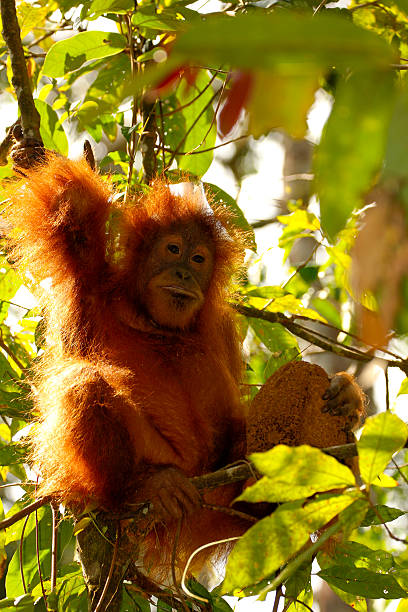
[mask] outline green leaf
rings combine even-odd
[[[408,513],[399,509],[380,504],[369,509],[364,520],[361,524],[361,527],[367,527],[373,525],[380,525],[384,523],[390,522],[403,515]]]
[[[59,121],[59,117],[52,107],[42,100],[35,100],[35,105],[40,115],[40,131],[43,142],[46,149],[53,150],[65,156],[68,154],[68,141],[64,130]]]
[[[6,301],[9,301],[13,298],[21,284],[21,279],[14,269],[10,267],[2,256],[0,256],[0,293],[1,297],[0,304],[0,323],[4,321],[8,313],[10,304]]]
[[[359,568],[363,568],[382,573],[387,573],[394,567],[395,563],[394,559],[391,553],[385,551],[380,549],[375,550],[358,542],[350,541],[337,544],[334,557],[331,557],[331,564],[336,566],[343,565]]]
[[[406,598],[408,594],[400,586],[394,577],[388,574],[382,574],[363,568],[358,568],[347,566],[333,566],[319,572],[318,575],[327,582],[346,592],[372,599],[393,599]]]
[[[40,25],[45,26],[45,19],[49,11],[46,5],[42,6],[39,6],[29,2],[22,2],[17,5],[17,10],[18,20],[21,32],[21,39],[23,39],[32,32],[34,28],[38,28]]]
[[[125,587],[122,593],[124,593],[123,598],[119,612],[127,612],[130,610],[137,610],[137,612],[151,612],[151,608],[148,600],[140,595],[133,592],[128,593]]]
[[[362,479],[368,484],[373,482],[377,476],[383,472],[391,459],[394,453],[401,449],[404,445],[408,436],[408,429],[406,424],[395,415],[387,411],[368,418],[363,429],[360,439],[357,443],[358,454],[359,458],[359,466]]]
[[[285,583],[285,597],[286,601],[295,600],[306,600],[305,603],[311,604],[310,600],[311,590],[311,577],[312,565],[311,560],[299,567],[297,570]],[[299,596],[303,593],[302,597]]]
[[[246,219],[243,212],[238,205],[235,199],[215,184],[203,182],[205,188],[211,196],[211,201],[213,201],[219,206],[226,207],[232,214],[232,223],[236,225],[241,229],[245,231],[247,235],[247,241],[248,247],[256,250],[255,234],[253,229]]]
[[[272,353],[265,370],[265,377],[268,377],[282,365],[297,358],[300,354],[300,352],[296,338],[281,325],[278,323],[269,323],[260,319],[250,318],[250,324],[256,334],[265,345]]]
[[[55,43],[50,49],[44,62],[43,73],[48,76],[56,78],[78,69],[86,62],[93,60],[118,54],[126,48],[126,38],[119,34],[107,32],[93,31],[88,32],[82,32],[74,36]]]
[[[92,522],[92,518],[86,516],[77,522],[74,528],[74,535],[78,535],[78,534],[89,526]]]
[[[341,329],[342,325],[341,318],[337,308],[334,303],[333,303],[327,299],[323,299],[316,297],[311,301],[311,305],[330,323],[336,327]]]
[[[36,528],[35,513],[32,513],[29,518],[27,524],[24,534],[22,552],[22,566],[27,586],[30,592],[39,582],[36,546]],[[51,553],[49,545],[49,540],[51,533],[51,509],[42,507],[38,512],[38,536],[40,544],[39,554],[42,570],[44,576],[49,576],[50,572]],[[6,579],[6,592],[8,597],[18,597],[23,591],[21,576],[20,561],[20,552],[18,548],[10,561]]]
[[[66,610],[72,612],[81,612],[87,609],[88,603],[87,593],[81,569],[77,562],[64,567],[63,567],[57,580],[57,590],[59,606],[61,610]]]
[[[213,122],[213,110],[211,102],[214,93],[211,87],[203,91],[210,79],[210,74],[204,70],[200,70],[197,75],[195,85],[191,86],[183,80],[177,91],[177,98],[180,106],[185,107],[180,111],[185,127],[180,143],[179,153],[186,152],[185,156],[177,156],[178,165],[179,169],[190,172],[196,176],[201,177],[208,169],[213,159],[213,150],[206,151],[215,145],[216,135],[216,122]],[[198,97],[200,90],[204,92]],[[206,152],[200,154],[200,149]]]
[[[353,209],[358,209],[362,204],[362,196],[369,189],[376,173],[380,170],[385,148],[389,120],[394,98],[394,80],[390,70],[375,73],[371,71],[358,72],[340,83],[331,114],[324,129],[321,141],[316,153],[315,166],[317,192],[320,200],[321,220],[323,229],[332,240],[345,225]]]
[[[388,139],[384,163],[384,175],[388,178],[396,177],[406,179],[408,170],[404,160],[408,154],[408,147],[406,139],[402,136],[408,128],[408,92],[404,89],[399,93],[389,127]]]
[[[400,388],[397,395],[408,394],[408,378],[405,378],[402,382]]]
[[[355,478],[350,469],[338,462],[335,458],[323,453],[318,449],[305,445],[297,447],[291,447],[284,445],[279,445],[264,453],[254,453],[250,457],[256,468],[265,477],[258,481],[252,486],[244,490],[238,499],[253,502],[266,501],[270,502],[289,501],[311,496],[316,493],[349,486],[355,486]]]
[[[226,64],[251,70],[256,66],[259,69],[286,65],[293,73],[304,74],[308,72],[310,66],[313,72],[316,65],[324,67],[335,65],[339,67],[372,67],[376,66],[387,69],[395,59],[393,49],[377,36],[356,26],[336,13],[328,11],[314,15],[301,14],[287,11],[276,11],[272,14],[262,10],[258,10],[244,15],[238,15],[233,18],[222,15],[210,16],[184,33],[176,42],[173,52],[181,61],[216,66]]]
[[[154,6],[144,6],[136,10],[132,16],[132,24],[143,29],[163,31],[175,31],[186,28],[186,24],[184,17],[179,13],[171,9],[165,9],[158,12]]]
[[[11,610],[19,610],[19,612],[34,612],[34,598],[29,594],[25,594],[19,596],[15,598],[7,598],[0,601],[0,609]]]
[[[261,520],[247,531],[237,543],[229,556],[223,588],[223,593],[232,593],[237,594],[238,590],[260,581],[270,576],[306,544],[310,535],[327,523],[356,500],[358,494],[352,493],[343,493],[342,495],[320,496],[306,503],[304,500],[283,504],[270,516]]]
[[[87,6],[88,2],[84,5],[83,14],[81,14],[81,19],[93,20],[105,14],[113,13],[116,14],[126,14],[126,13],[134,10],[134,4],[133,0],[94,0]]]
[[[28,452],[27,446],[21,443],[12,443],[6,444],[0,441],[0,466],[8,466],[22,463],[26,460]]]
[[[124,54],[120,54],[110,58],[105,61],[102,69],[100,69],[96,78],[88,90],[84,102],[98,100],[103,101],[104,112],[114,113],[120,105],[126,95],[126,89],[131,78],[131,71],[130,60],[128,56]]]

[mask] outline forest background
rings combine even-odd
[[[267,377],[288,361],[304,357],[331,372],[347,369],[354,372],[370,398],[369,416],[357,445],[362,481],[357,485],[351,471],[327,455],[309,448],[274,450],[254,462],[263,475],[262,491],[248,492],[247,499],[283,502],[278,510],[249,530],[230,556],[223,585],[210,594],[194,582],[189,589],[209,599],[214,610],[230,609],[222,594],[263,597],[275,590],[267,605],[293,610],[314,609],[311,575],[317,573],[348,604],[361,611],[369,609],[408,610],[407,491],[405,406],[408,389],[408,233],[408,89],[408,0],[334,3],[293,0],[190,4],[185,0],[97,0],[91,1],[16,2],[26,65],[38,117],[21,117],[25,134],[40,136],[47,148],[75,157],[85,139],[92,141],[100,169],[115,185],[120,200],[145,187],[155,174],[164,172],[170,181],[201,179],[215,201],[233,210],[236,223],[249,232],[248,275],[237,287],[237,307],[241,312],[247,374],[245,393],[252,397]],[[24,441],[30,414],[28,374],[42,350],[41,313],[35,306],[35,275],[20,277],[10,263],[3,243],[0,271],[0,467],[2,504],[9,518],[32,502],[36,476],[26,465],[27,446]],[[73,554],[76,529],[68,517],[44,505],[0,533],[0,610],[87,610],[85,584]],[[8,156],[11,140],[6,128],[17,119],[12,59],[4,40],[0,39],[0,101],[4,139],[0,147],[0,179],[15,180]],[[124,584],[121,610],[170,609],[165,591],[158,598]],[[325,540],[336,531],[343,532],[343,543],[332,556],[321,550]],[[307,539],[335,516],[339,519],[305,552],[298,554]],[[198,609],[202,603],[187,596],[172,607]],[[11,22],[3,20],[5,38]]]

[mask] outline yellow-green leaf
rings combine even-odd
[[[406,424],[395,415],[388,411],[368,418],[360,438],[357,444],[361,477],[367,483],[373,483],[378,475],[382,473],[395,453],[403,447],[408,437],[408,429]]]

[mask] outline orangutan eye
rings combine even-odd
[[[200,264],[204,262],[205,260],[204,256],[197,254],[192,257],[192,261],[193,261]]]
[[[174,244],[169,244],[168,243],[167,248],[172,254],[178,254],[180,253],[180,249],[178,245]]]

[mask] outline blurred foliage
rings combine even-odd
[[[280,286],[265,282],[267,255],[249,254],[249,273],[237,287],[237,299],[246,306],[281,318],[272,323],[258,318],[241,317],[247,367],[247,394],[250,398],[269,375],[286,362],[312,353],[311,341],[302,339],[302,325],[339,356],[351,348],[359,358],[388,357],[407,374],[408,286],[407,216],[408,212],[408,0],[351,3],[347,9],[329,8],[312,0],[265,2],[236,0],[219,4],[207,16],[183,0],[92,0],[17,1],[17,9],[30,80],[41,119],[41,134],[46,146],[66,156],[71,140],[85,137],[106,146],[107,155],[98,164],[116,186],[119,199],[144,188],[155,173],[165,173],[171,181],[201,179],[211,165],[218,146],[230,143],[236,152],[226,161],[239,184],[256,166],[256,144],[285,132],[293,138],[308,138],[308,112],[323,89],[333,107],[313,154],[313,181],[306,197],[284,201],[280,214],[264,222],[279,228],[278,247],[286,264],[287,278]],[[394,465],[393,475],[382,473],[407,441],[406,425],[389,411],[368,420],[358,445],[363,486],[357,485],[350,469],[315,449],[278,447],[252,459],[264,477],[244,494],[246,501],[285,502],[249,530],[230,554],[224,584],[210,594],[198,582],[188,584],[191,592],[210,600],[213,611],[231,610],[221,594],[264,596],[281,585],[290,612],[312,605],[311,559],[317,550],[321,576],[344,601],[360,612],[367,610],[366,599],[401,599],[399,610],[404,611],[408,597],[408,567],[406,541],[395,542],[382,525],[397,520],[406,527],[406,468]],[[3,242],[0,266],[0,472],[3,500],[10,517],[27,505],[36,487],[32,471],[26,467],[27,446],[24,439],[31,412],[30,371],[43,350],[42,313],[28,308],[27,288],[35,294],[32,278],[17,275]],[[0,610],[87,610],[86,588],[73,554],[75,536],[68,516],[58,529],[58,572],[55,591],[51,592],[50,575],[51,510],[45,506],[0,534]],[[256,235],[236,200],[215,183],[204,184],[212,202],[231,209],[235,222],[247,233],[252,251],[256,249]],[[9,54],[0,36],[0,102],[13,96]],[[149,598],[126,583],[121,609],[149,611]],[[313,247],[302,263],[295,263],[294,251],[307,240]],[[15,180],[10,163],[0,168],[1,180]],[[330,527],[308,548],[309,536],[329,523]],[[26,492],[22,499],[8,493],[15,482]],[[339,546],[322,546],[329,535],[336,535]],[[158,609],[171,609],[164,595],[157,603]],[[299,322],[297,338],[286,322]],[[399,394],[408,395],[408,381],[404,379]],[[400,465],[406,460],[402,452],[395,457]]]

